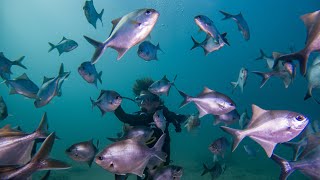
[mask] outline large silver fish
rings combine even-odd
[[[91,167],[93,161],[95,156],[98,152],[98,151],[97,147],[93,144],[93,140],[91,139],[92,140],[76,143],[72,145],[65,151],[68,156],[72,159],[79,162],[85,162]],[[98,142],[97,145],[98,147]]]
[[[246,128],[242,130],[233,129],[225,126],[221,127],[224,131],[232,135],[234,138],[232,151],[234,151],[237,147],[244,137],[248,136],[262,146],[269,158],[272,154],[275,147],[278,143],[288,142],[300,134],[309,122],[308,118],[301,114],[294,112],[282,110],[265,110],[255,105],[252,105],[252,110],[253,114],[250,122]]]
[[[56,96],[61,96],[61,87],[63,82],[70,74],[70,72],[64,72],[64,68],[63,64],[61,64],[58,76],[54,78],[50,78],[44,77],[43,83],[37,95],[38,98],[37,99],[34,103],[35,107],[38,108],[42,107],[46,105]]]
[[[236,107],[235,103],[227,96],[219,92],[210,89],[206,87],[205,87],[201,93],[198,96],[194,97],[188,95],[183,92],[178,90],[179,94],[184,98],[184,101],[181,103],[180,108],[187,104],[191,102],[194,102],[199,112],[199,118],[203,117],[205,115],[209,114],[216,115],[220,115],[225,114],[235,109]]]
[[[319,88],[320,86],[320,54],[313,62],[312,66],[308,69],[307,76],[306,76],[308,83],[308,90],[304,98],[305,101],[311,97],[312,97],[312,90],[315,88]],[[320,102],[319,102],[315,99],[319,104]]]
[[[226,12],[222,11],[219,12],[222,13],[225,17],[221,20],[231,19],[235,21],[237,23],[238,29],[241,33],[244,39],[247,41],[250,39],[250,34],[249,27],[241,12],[240,13],[236,15],[232,15]]]
[[[11,94],[20,94],[24,96],[29,98],[36,99],[38,98],[37,95],[39,88],[35,83],[30,80],[28,76],[25,73],[13,80],[6,80],[5,82],[11,86],[10,93]]]
[[[308,144],[302,153],[296,161],[288,161],[274,154],[271,157],[275,162],[281,166],[281,170],[280,179],[287,179],[290,174],[294,172],[296,170],[298,170],[308,177],[312,179],[317,180],[320,178],[320,170],[319,172],[320,166],[320,136],[314,136],[308,140]]]
[[[165,138],[165,134],[163,134],[156,143],[153,148],[148,148],[145,144],[145,142],[137,141],[130,139],[125,140],[116,142],[108,146],[96,156],[95,161],[98,165],[112,173],[120,175],[133,174],[143,177],[143,172],[149,161],[151,157],[156,157],[164,162],[166,158],[166,154],[161,151]]]
[[[8,109],[6,104],[2,96],[0,96],[0,120],[3,120],[7,118],[8,116]]]
[[[177,74],[174,78],[172,82],[171,82],[167,79],[166,74],[162,79],[157,81],[153,83],[148,87],[148,91],[149,91],[154,94],[159,95],[165,94],[167,97],[169,94],[169,92],[172,86],[176,86],[175,85],[174,83],[177,77]]]
[[[87,20],[96,30],[96,23],[99,18],[103,26],[102,18],[103,12],[104,14],[104,9],[101,10],[100,14],[98,14],[93,4],[93,0],[88,0],[87,2],[86,0],[84,7],[83,5],[83,9]]]
[[[110,90],[101,90],[100,94],[96,101],[95,101],[90,98],[92,104],[92,108],[96,106],[99,108],[102,114],[102,116],[107,112],[111,112],[118,108],[122,101],[122,97],[117,92]]]
[[[96,48],[96,49],[92,58],[91,61],[93,64],[97,62],[104,52],[106,48],[110,47],[114,49],[118,52],[118,60],[132,47],[141,42],[149,35],[157,21],[159,14],[156,10],[152,9],[138,9],[120,18],[116,19],[112,21],[113,27],[110,35],[107,40],[103,42],[99,42],[88,37],[84,36],[85,39]]]
[[[275,62],[275,67],[279,61],[279,60],[286,61],[298,60],[300,65],[300,71],[302,75],[305,75],[307,71],[307,64],[309,57],[310,53],[317,51],[320,51],[320,10],[301,16],[301,18],[305,25],[307,30],[307,36],[305,46],[302,50],[289,54],[283,55],[277,58]]]
[[[244,86],[246,85],[246,81],[248,76],[248,70],[245,68],[241,68],[240,73],[239,71],[239,76],[237,82],[231,82],[231,83],[233,87],[234,90],[237,87],[238,85],[242,93],[243,93]]]
[[[47,123],[47,117],[46,112],[43,116],[41,121],[38,127],[34,132],[30,134],[10,128],[9,124],[1,129],[0,130],[0,165],[21,165],[27,163],[31,158],[31,152],[33,147],[34,141],[34,140],[39,139],[43,139],[47,137],[48,136]]]
[[[208,34],[215,39],[218,44],[226,44],[230,46],[226,38],[220,34],[218,30],[211,19],[210,20],[207,16],[201,15],[199,15],[194,18],[195,22],[199,27],[199,28],[207,34]]]
[[[58,160],[52,159],[48,157],[51,151],[55,138],[55,133],[51,133],[46,139],[37,153],[31,160],[31,161],[24,165],[20,166],[1,166],[0,169],[0,179],[15,179],[20,180],[29,179],[30,176],[37,171],[46,170],[54,170],[69,169],[71,166],[63,162]]]
[[[62,37],[64,38],[56,45],[53,44],[49,42],[50,48],[48,52],[50,52],[54,49],[56,48],[58,50],[59,54],[59,57],[62,53],[66,52],[69,52],[73,50],[78,47],[77,41],[76,43],[74,40],[68,39],[66,37]]]
[[[204,51],[205,56],[206,56],[210,53],[218,50],[225,46],[225,43],[218,43],[214,38],[209,35],[207,35],[206,39],[202,42],[197,42],[191,35],[191,38],[194,44],[192,48],[189,50],[191,50],[197,47],[202,47]],[[224,33],[220,35],[227,41],[226,37],[227,33]]]

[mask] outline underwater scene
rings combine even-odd
[[[293,180],[320,179],[320,27],[320,0],[301,1],[295,0],[270,1],[242,0],[102,0],[1,0],[0,5],[0,156],[0,179],[25,180],[29,179],[54,180],[103,180],[107,179],[186,180],[226,179],[261,180],[286,179]]]

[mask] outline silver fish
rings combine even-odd
[[[308,83],[308,90],[304,98],[305,101],[311,97],[312,97],[312,90],[315,88],[319,88],[320,86],[320,54],[314,61],[312,65],[309,69],[306,76]],[[312,99],[314,99],[319,103],[315,98]]]
[[[53,44],[49,42],[50,48],[48,52],[50,52],[54,49],[56,48],[58,50],[59,54],[59,57],[62,53],[66,52],[69,52],[73,50],[78,47],[77,41],[76,43],[74,40],[68,39],[66,37],[62,37],[64,38],[56,45]]]
[[[0,179],[28,179],[31,175],[37,171],[44,170],[54,170],[69,169],[71,166],[63,162],[58,160],[52,159],[48,157],[51,151],[55,138],[55,133],[51,133],[46,139],[37,153],[31,160],[31,161],[24,165],[19,167],[9,166],[10,167],[3,166],[5,167],[0,167]]]
[[[208,173],[210,173],[211,177],[212,180],[217,179],[219,177],[225,172],[226,168],[225,164],[221,165],[219,162],[215,162],[212,168],[210,168],[205,164],[203,164],[203,167],[204,169],[201,175],[202,176]]]
[[[246,81],[248,76],[248,70],[245,68],[241,68],[240,73],[239,71],[239,76],[237,82],[231,82],[231,83],[233,87],[234,90],[237,87],[238,85],[242,93],[243,93],[244,86],[246,85]]]
[[[22,62],[25,57],[25,56],[20,57],[19,59],[14,61],[10,61],[9,59],[5,57],[3,52],[0,52],[0,74],[3,79],[6,80],[10,79],[10,75],[12,74],[11,67],[14,65],[19,66],[25,69],[27,69],[22,63]]]
[[[91,168],[91,166],[96,154],[98,153],[98,151],[97,147],[93,144],[93,140],[91,139],[92,140],[76,143],[72,145],[65,151],[68,156],[72,159],[79,162],[86,162]],[[97,145],[98,147],[98,142]]]
[[[191,102],[194,102],[199,112],[199,118],[203,117],[205,115],[209,114],[216,115],[220,115],[225,114],[235,109],[236,107],[235,103],[227,96],[219,92],[210,89],[206,87],[205,86],[203,90],[198,96],[194,97],[190,96],[181,91],[178,90],[179,94],[184,98],[184,101],[181,103],[180,108]]]
[[[82,78],[87,82],[91,84],[94,84],[97,88],[97,81],[98,79],[101,84],[102,82],[101,78],[102,74],[102,71],[101,71],[98,73],[95,67],[95,65],[88,61],[89,62],[83,62],[78,69],[78,71]]]
[[[234,138],[232,151],[234,151],[244,137],[248,136],[262,146],[269,158],[272,154],[275,147],[278,143],[288,142],[300,134],[309,122],[308,118],[301,114],[294,112],[282,110],[265,110],[255,105],[252,105],[252,110],[253,114],[251,120],[246,129],[242,130],[233,129],[225,126],[221,127],[224,131],[232,135]]]
[[[6,104],[2,96],[0,96],[0,120],[3,120],[7,118],[8,116],[8,109]]]
[[[237,110],[235,109],[225,114],[219,115],[214,115],[215,120],[213,124],[216,125],[220,124],[218,123],[223,123],[227,126],[228,125],[230,125],[236,122],[240,119],[240,116]]]
[[[138,141],[145,142],[147,142],[152,136],[154,132],[151,128],[144,126],[129,126],[124,125],[123,131],[123,135],[121,137],[117,138],[106,138],[113,142],[119,141],[127,139],[134,139]]]
[[[153,28],[156,23],[160,13],[153,9],[138,9],[120,18],[116,19],[112,21],[113,27],[109,36],[107,40],[103,42],[99,42],[88,37],[84,36],[85,39],[96,48],[96,49],[92,58],[91,61],[93,64],[97,62],[104,52],[106,48],[110,47],[114,49],[118,52],[118,60],[132,47],[141,42],[149,35]]]
[[[116,142],[108,146],[96,156],[95,161],[98,165],[112,173],[120,175],[133,174],[143,177],[143,172],[149,161],[151,157],[156,157],[164,162],[166,157],[165,153],[161,151],[165,138],[165,134],[163,134],[156,143],[153,148],[148,148],[144,142],[132,140],[133,139],[128,139],[121,141]]]
[[[183,168],[179,166],[171,165],[160,168],[156,171],[153,177],[153,180],[180,180],[183,174]]]
[[[230,46],[226,38],[221,35],[211,19],[210,20],[207,16],[201,15],[199,15],[194,18],[195,22],[199,27],[199,28],[207,34],[208,34],[216,40],[218,44],[226,44]]]
[[[50,78],[44,77],[43,83],[41,87],[38,92],[37,97],[38,97],[36,101],[34,103],[35,107],[38,108],[42,107],[46,105],[56,96],[61,96],[61,87],[63,82],[70,74],[70,72],[64,72],[64,68],[63,64],[61,64],[58,76],[54,78]]]
[[[122,101],[122,97],[117,92],[110,90],[101,90],[100,94],[96,101],[95,101],[90,98],[92,104],[92,108],[96,106],[99,108],[102,114],[102,116],[107,112],[111,112],[115,110],[120,105]]]
[[[262,82],[261,80],[260,88],[262,88],[270,78],[271,77],[279,77],[283,81],[285,88],[288,88],[292,81],[291,75],[286,71],[284,70],[280,70],[282,71],[276,71],[264,72],[256,71],[252,71],[252,73],[256,74],[262,77]]]
[[[194,115],[189,116],[187,120],[186,119],[186,123],[184,127],[186,127],[188,131],[189,132],[199,126],[200,126],[200,117],[199,119],[198,114]]]
[[[221,20],[224,20],[231,19],[235,21],[238,27],[238,29],[241,33],[244,39],[247,41],[250,39],[250,34],[249,27],[241,12],[240,13],[236,15],[232,15],[226,12],[222,11],[219,12],[222,13],[225,17]]]
[[[175,85],[174,83],[177,77],[177,74],[174,78],[172,82],[171,82],[167,79],[166,74],[162,79],[157,81],[153,83],[148,87],[148,91],[149,91],[154,94],[159,95],[165,94],[167,97],[169,94],[169,92],[172,86],[176,86]]]
[[[229,141],[224,137],[220,137],[222,138],[219,138],[215,140],[210,144],[208,149],[215,155],[220,155],[223,159],[225,156],[225,152],[226,154],[227,149],[230,145]]]
[[[0,165],[21,165],[27,163],[31,158],[31,152],[33,147],[34,141],[34,140],[39,139],[43,139],[47,137],[48,136],[47,123],[47,117],[46,112],[43,116],[41,121],[38,127],[34,133],[28,134],[18,130],[12,129],[11,130],[10,125],[8,125],[4,127],[0,130]]]
[[[307,64],[309,57],[310,53],[317,51],[320,51],[320,10],[301,16],[301,18],[305,25],[307,30],[307,37],[306,41],[305,46],[302,50],[289,54],[283,55],[277,58],[275,62],[275,66],[277,64],[279,60],[286,61],[298,60],[300,65],[300,71],[302,75],[305,75],[307,71]]]
[[[98,14],[93,4],[93,0],[88,0],[87,2],[86,0],[84,7],[83,5],[83,9],[87,20],[96,30],[96,23],[99,18],[103,26],[102,18],[103,12],[104,14],[104,9],[101,10],[100,14]]]
[[[154,113],[153,118],[155,124],[158,128],[162,130],[163,134],[165,129],[166,129],[167,121],[166,123],[166,118],[163,114],[163,109],[159,110],[158,110]]]
[[[25,73],[13,80],[6,80],[5,82],[11,86],[10,93],[8,94],[20,94],[26,97],[34,99],[38,99],[37,94],[39,90],[39,88],[35,83],[30,80],[28,76]]]
[[[190,50],[194,49],[198,47],[202,47],[204,51],[205,56],[212,52],[217,51],[226,45],[224,44],[226,43],[218,43],[214,38],[209,35],[207,35],[206,39],[202,42],[197,42],[191,35],[191,38],[194,44],[192,48]],[[224,33],[220,35],[227,41],[226,37],[227,33]]]
[[[156,46],[152,44],[152,43],[148,41],[144,41],[139,45],[137,53],[139,57],[146,61],[157,60],[158,60],[157,53],[158,49],[159,50],[163,52],[160,48],[159,42]]]
[[[260,56],[255,59],[256,60],[265,60],[267,63],[267,67],[270,69],[268,70],[272,70],[274,66],[275,61],[272,56],[267,56],[261,48],[260,51]]]

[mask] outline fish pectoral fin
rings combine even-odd
[[[144,177],[145,175],[143,173],[148,163],[150,158],[145,158],[145,160],[139,165],[134,169],[133,169],[131,173],[134,174],[138,175],[140,177]]]
[[[273,153],[273,151],[275,147],[278,144],[273,142],[272,142],[256,137],[252,136],[248,136],[262,146],[263,150],[264,149],[268,156],[270,158]]]
[[[208,113],[204,108],[197,104],[196,105],[196,106],[199,112],[199,118],[200,118],[208,114]]]
[[[121,59],[122,57],[128,50],[129,49],[125,48],[111,47],[114,49],[118,52],[118,55],[117,60]]]

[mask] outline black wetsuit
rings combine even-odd
[[[149,114],[143,111],[140,111],[133,114],[129,114],[124,111],[120,105],[114,112],[117,117],[119,120],[132,126],[144,126],[151,127],[155,131],[154,132],[153,136],[156,137],[156,141],[155,141],[147,146],[152,147],[153,147],[162,134],[162,130],[156,127],[150,125],[154,122],[153,117],[153,113]],[[170,123],[174,125],[176,133],[177,132],[181,132],[181,128],[180,123],[185,121],[187,117],[188,116],[177,114],[168,110],[168,108],[163,105],[161,105],[155,110],[159,110],[163,109],[163,113],[166,119],[166,127],[164,131],[166,135],[164,144],[161,150],[167,154],[166,163],[165,161],[164,165],[168,165],[170,162],[170,137],[168,128]]]

